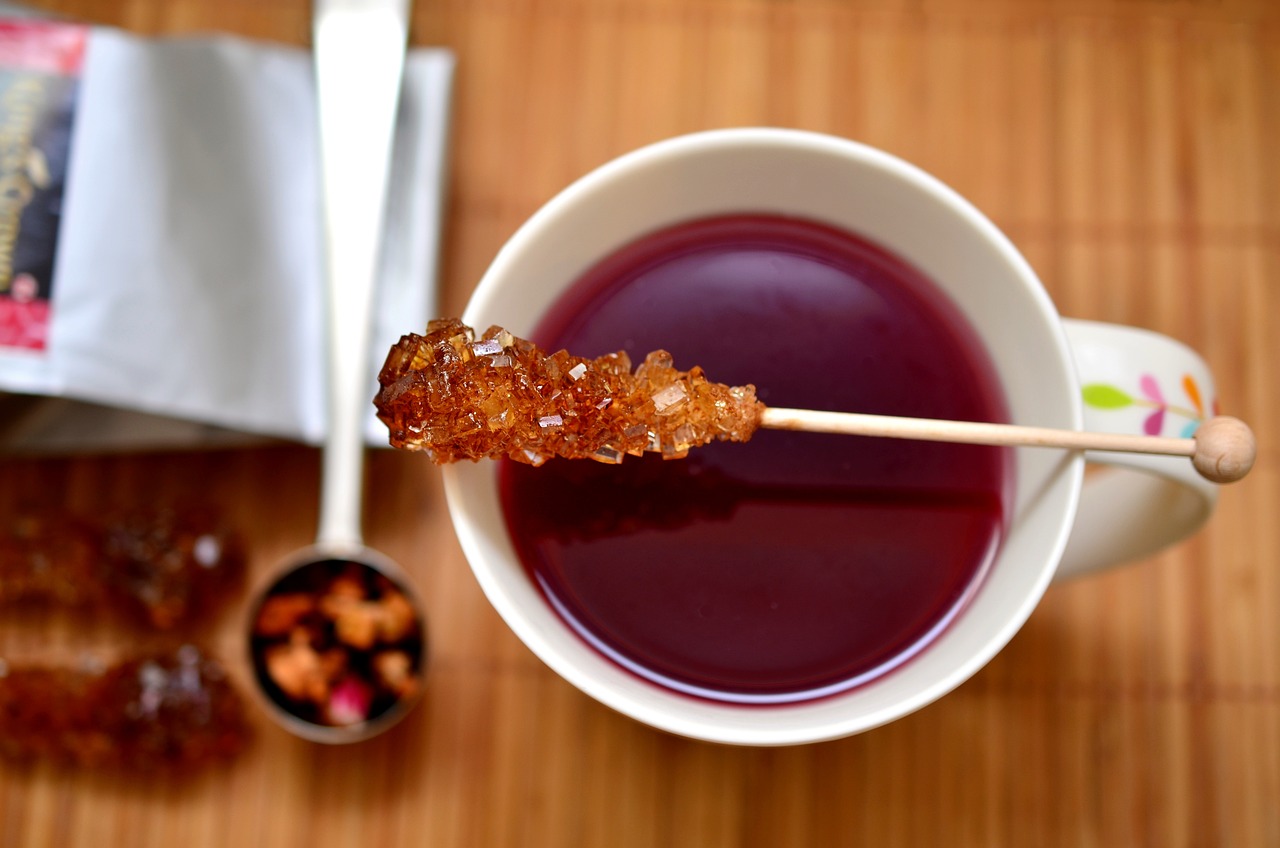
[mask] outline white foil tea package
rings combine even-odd
[[[146,39],[113,29],[26,18],[0,18],[0,449],[45,451],[172,447],[267,436],[317,444],[325,435],[322,252],[314,80],[310,51],[227,36]],[[424,326],[434,312],[453,56],[441,48],[409,51],[397,125],[368,371],[371,400],[381,359],[406,326]],[[387,441],[370,404],[365,434],[372,445]]]

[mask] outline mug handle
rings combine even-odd
[[[1162,335],[1133,327],[1064,318],[1063,323],[1077,369],[1082,394],[1084,427],[1087,431],[1189,437],[1203,421],[1218,413],[1214,380],[1204,360],[1186,345]],[[1055,579],[1074,577],[1147,556],[1190,536],[1207,521],[1217,500],[1218,487],[1197,474],[1188,458],[1086,451],[1086,471],[1078,512]]]

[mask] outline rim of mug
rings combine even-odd
[[[968,680],[1000,651],[1026,622],[1047,588],[1062,555],[1079,502],[1085,457],[1075,453],[1064,455],[1060,475],[1066,488],[1064,508],[1043,567],[1002,624],[960,663],[913,693],[879,709],[793,728],[769,725],[768,714],[803,712],[812,701],[763,706],[701,701],[635,678],[649,697],[635,697],[584,669],[547,640],[490,566],[491,551],[483,536],[494,528],[479,529],[469,516],[457,466],[443,466],[445,494],[455,531],[471,568],[491,605],[522,642],[557,674],[604,705],[654,727],[700,740],[745,745],[780,745],[803,744],[845,737],[888,723],[928,705]],[[915,187],[974,228],[1024,282],[1052,337],[1047,340],[1063,363],[1071,363],[1071,355],[1059,314],[1033,269],[1004,233],[967,199],[928,172],[890,153],[856,141],[809,131],[768,127],[741,127],[698,132],[654,142],[608,161],[574,181],[537,209],[501,247],[467,303],[462,320],[474,325],[476,316],[492,311],[526,246],[542,236],[545,228],[582,201],[623,176],[665,158],[739,147],[786,146],[861,160]],[[1073,429],[1082,427],[1082,402],[1075,395],[1067,400]],[[875,686],[882,677],[854,689],[821,700],[840,699],[863,688]],[[695,701],[708,720],[692,716],[689,708]]]

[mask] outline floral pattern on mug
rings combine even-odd
[[[1115,385],[1103,383],[1086,384],[1082,390],[1084,402],[1091,407],[1106,410],[1118,410],[1134,406],[1147,407],[1152,410],[1144,419],[1143,430],[1146,435],[1162,435],[1168,418],[1185,419],[1186,423],[1181,426],[1179,436],[1186,438],[1190,437],[1207,416],[1203,396],[1197,383],[1191,375],[1182,375],[1181,387],[1190,405],[1186,406],[1169,402],[1156,377],[1150,374],[1142,374],[1139,379],[1138,396]],[[1217,399],[1211,404],[1212,414],[1217,415]]]

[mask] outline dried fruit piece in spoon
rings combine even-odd
[[[243,748],[248,736],[242,700],[220,664],[189,644],[172,651],[130,659],[105,667],[62,668],[39,665],[9,665],[0,658],[0,755],[19,760],[46,759],[93,767],[123,767],[146,770],[194,767],[234,755]]]
[[[375,400],[379,418],[388,426],[393,447],[426,452],[436,463],[504,457],[538,466],[553,456],[620,463],[625,455],[654,451],[667,458],[683,458],[690,449],[716,440],[747,441],[755,431],[763,408],[752,385],[733,387],[708,381],[700,368],[678,371],[665,351],[651,352],[633,372],[625,351],[589,359],[563,352],[548,353],[496,326],[480,336],[456,319],[432,320],[425,335],[407,334],[391,349],[379,376],[380,390]]]

